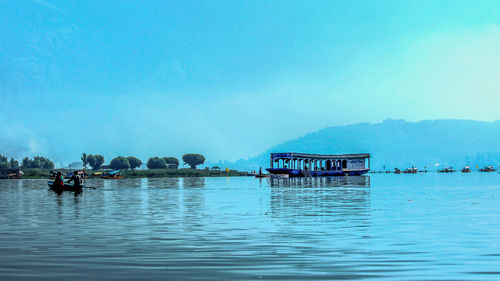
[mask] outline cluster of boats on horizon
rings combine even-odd
[[[387,171],[381,172],[383,171],[375,172],[377,171],[372,171],[372,173],[383,173],[406,174],[411,174],[422,173],[431,172],[425,166],[424,170],[420,170],[419,171],[417,167],[410,167],[412,168],[407,168],[403,170],[396,168],[392,171]],[[476,166],[477,171],[482,172],[494,172],[497,170],[491,165],[487,166],[482,167],[484,168],[478,168],[480,167]],[[438,170],[435,172],[442,173],[453,173],[458,171],[454,169],[450,165],[450,167],[446,167]],[[471,166],[469,165],[468,165],[459,170],[463,173],[468,173],[472,172]]]

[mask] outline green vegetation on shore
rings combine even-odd
[[[148,169],[150,170],[126,170],[121,172],[121,175],[127,178],[140,178],[144,177],[147,178],[170,177],[209,177],[232,176],[243,176],[247,175],[247,172],[242,172],[234,170],[227,171],[223,170],[210,170],[206,169],[202,170],[196,169],[152,169],[154,170]]]
[[[96,154],[96,155],[83,153],[81,158],[83,166],[88,175],[98,172],[110,172],[104,168],[119,170],[121,175],[126,178],[149,178],[172,177],[209,177],[232,176],[245,176],[248,172],[240,172],[236,170],[222,170],[218,167],[201,169],[197,169],[196,166],[201,165],[205,162],[205,157],[200,154],[196,154],[192,153],[184,154],[182,158],[185,165],[189,165],[192,168],[178,168],[179,164],[179,160],[174,157],[150,157],[147,163],[148,170],[137,170],[142,164],[141,160],[133,156],[124,157],[120,156],[113,158],[108,166],[103,166],[104,162],[104,156]],[[0,169],[22,169],[24,173],[22,177],[35,179],[42,178],[48,178],[50,175],[50,171],[54,169],[54,163],[50,160],[44,157],[36,156],[32,159],[24,158],[21,165],[14,159],[9,160],[6,156],[0,155]],[[60,168],[55,170],[60,171],[65,174],[75,169]],[[93,168],[91,170],[86,169],[87,165]]]
[[[185,168],[187,169],[165,169],[143,170],[124,170],[119,173],[125,178],[151,178],[174,177],[214,177],[237,176],[244,176],[248,173],[234,170],[230,170],[229,172],[225,170],[219,171],[221,170],[193,169]],[[27,168],[29,169],[23,169],[24,174],[22,178],[33,179],[48,179],[51,170],[49,169]],[[74,170],[68,169],[57,169],[55,170],[60,171],[65,174]],[[86,171],[90,174],[97,171]]]
[[[54,169],[54,163],[50,159],[40,156],[36,156],[32,159],[25,157],[22,161],[21,166],[18,161],[13,158],[9,159],[5,156],[0,154],[0,169],[17,169],[21,168],[24,169],[28,168],[37,169],[35,168],[42,169]]]

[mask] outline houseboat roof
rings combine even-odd
[[[271,158],[299,158],[320,159],[355,159],[370,158],[370,153],[346,154],[329,155],[323,154],[314,154],[302,153],[288,152],[286,153],[271,153]]]

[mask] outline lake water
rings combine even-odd
[[[359,279],[384,280],[500,280],[500,175],[495,173],[445,174],[430,173],[415,175],[377,174],[361,177],[284,180],[257,179],[249,177],[217,178],[89,180],[88,184],[98,187],[76,196],[69,192],[58,195],[48,190],[46,180],[0,180],[0,280],[321,280],[346,280]]]

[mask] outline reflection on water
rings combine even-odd
[[[368,222],[370,193],[369,184],[369,177],[365,176],[358,176],[354,177],[293,178],[287,179],[269,179],[271,188],[271,194],[270,198],[271,206],[270,213],[273,217],[288,218],[294,219],[307,216],[310,222],[317,221],[327,222],[328,221],[336,221],[354,218],[356,221],[365,223]]]
[[[183,187],[186,188],[200,188],[205,186],[205,178],[201,177],[194,177],[190,178],[183,178]]]
[[[75,197],[72,193],[57,194],[47,190],[46,180],[0,180],[0,280],[204,280],[254,280],[258,279],[303,280],[341,280],[352,279],[399,280],[443,279],[454,280],[498,280],[500,256],[500,205],[497,201],[500,196],[500,175],[426,175],[404,176],[383,174],[357,177],[286,179],[224,178],[170,178],[105,180],[99,179],[88,180],[86,184],[94,187]]]
[[[286,178],[282,179],[278,178],[268,178],[272,187],[280,186],[289,187],[299,187],[303,188],[320,187],[335,187],[344,186],[361,187],[365,187],[370,185],[370,176],[343,176],[341,177],[320,177],[298,178]]]

